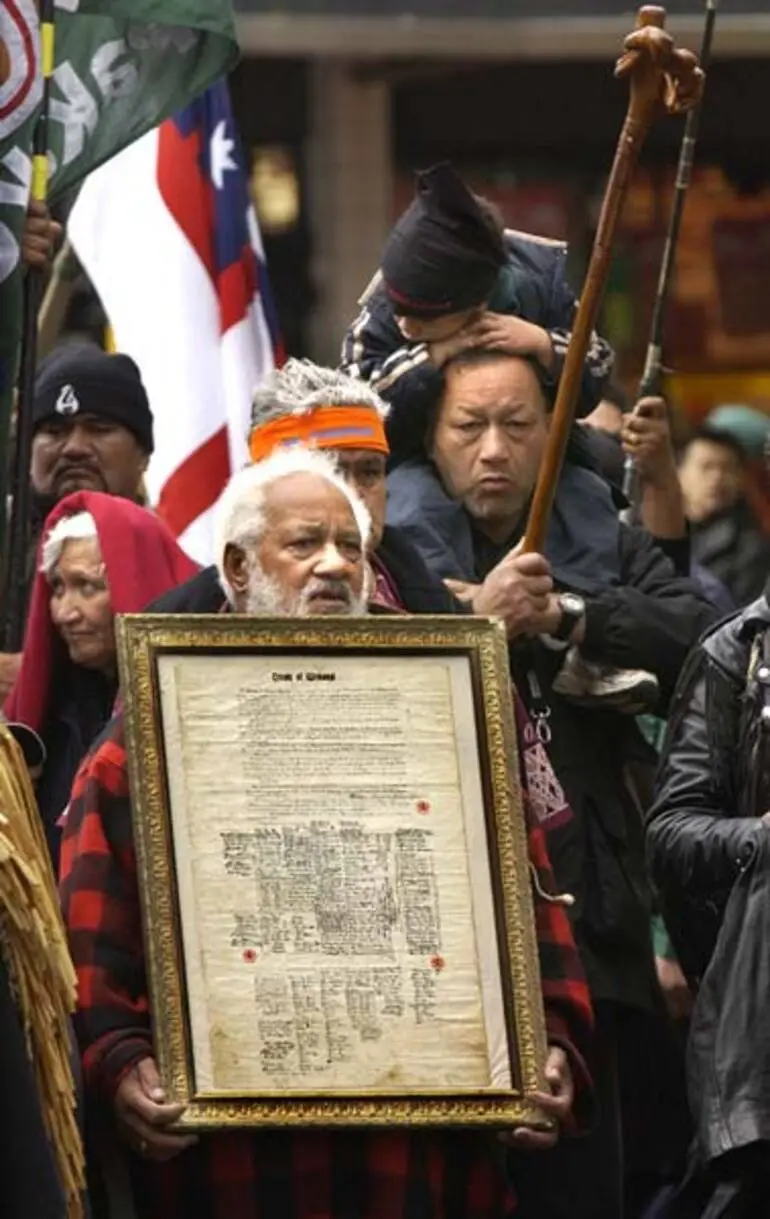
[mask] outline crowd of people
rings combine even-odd
[[[612,382],[613,352],[593,335],[543,553],[525,553],[522,542],[577,303],[565,279],[565,245],[505,229],[500,216],[445,164],[419,176],[415,200],[387,238],[380,270],[362,297],[336,369],[292,359],[255,389],[248,466],[233,477],[217,507],[213,565],[199,569],[144,501],[143,476],[153,449],[152,415],[138,367],[126,356],[64,344],[38,370],[30,478],[34,508],[26,633],[21,654],[0,656],[4,718],[24,750],[54,871],[78,985],[73,1056],[87,1166],[86,1212],[96,1219],[629,1219],[759,1219],[770,1204],[770,1113],[763,1002],[770,990],[762,937],[768,886],[770,663],[768,542],[749,495],[751,466],[762,460],[768,428],[759,413],[736,408],[715,412],[677,453],[665,401],[652,397],[629,406]],[[115,615],[149,608],[163,613],[280,615],[475,614],[501,618],[507,631],[548,1046],[542,1108],[555,1119],[553,1131],[361,1130],[183,1132],[158,1072],[147,981],[115,637]],[[32,1203],[36,1183],[17,1171],[8,1219],[65,1219],[63,1195]],[[622,491],[624,459],[634,459],[640,494],[630,506]]]

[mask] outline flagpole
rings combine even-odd
[[[26,609],[26,573],[30,528],[30,476],[35,375],[37,358],[37,326],[44,285],[43,268],[28,267],[25,275],[23,301],[23,321],[16,421],[16,431],[11,482],[12,505],[7,540],[0,604],[3,618],[0,645],[4,652],[18,652],[22,647]],[[33,137],[31,199],[44,204],[48,193],[48,121],[51,81],[54,65],[54,0],[40,0],[41,59],[43,82],[42,102]]]

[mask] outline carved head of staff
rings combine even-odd
[[[661,6],[642,6],[638,13],[636,30],[625,39],[625,51],[616,64],[615,75],[619,79],[630,77],[631,95],[630,116],[648,125],[664,113],[675,115],[685,113],[699,102],[704,88],[705,76],[694,53],[676,47],[673,38],[665,28],[666,11]]]

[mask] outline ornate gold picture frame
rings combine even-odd
[[[117,633],[150,996],[159,1069],[170,1097],[187,1105],[181,1125],[193,1128],[281,1126],[550,1126],[528,1096],[543,1086],[546,1040],[505,632],[498,621],[462,617],[271,619],[146,614],[118,618]]]

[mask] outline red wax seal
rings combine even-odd
[[[248,964],[252,964],[256,962],[257,958],[257,952],[253,949],[246,949],[243,953],[243,959],[244,963]]]
[[[445,967],[446,962],[442,956],[437,954],[432,957],[430,961],[431,968],[436,972],[441,972]]]
[[[416,809],[419,814],[425,815],[431,812],[430,801],[423,799],[417,801],[416,805]]]

